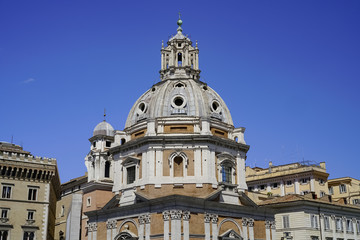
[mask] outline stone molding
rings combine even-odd
[[[266,229],[270,229],[271,227],[271,221],[270,220],[266,220],[265,223],[265,227]]]
[[[106,225],[107,229],[115,229],[117,224],[117,221],[114,219],[110,219],[106,221]]]
[[[210,220],[211,222],[216,224],[218,221],[218,215],[214,214],[205,213],[204,218],[204,222],[206,223],[210,223]]]

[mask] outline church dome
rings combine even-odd
[[[130,127],[143,120],[148,119],[154,119],[164,117],[186,117],[191,116],[216,120],[233,126],[232,118],[230,112],[222,98],[211,88],[199,80],[187,79],[182,80],[178,79],[162,81],[156,84],[142,95],[135,103],[129,113],[126,123],[125,128]]]
[[[102,135],[110,136],[113,137],[114,135],[114,128],[109,123],[104,120],[98,124],[97,125],[94,129],[93,134],[93,136]]]

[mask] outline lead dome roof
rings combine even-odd
[[[104,121],[101,122],[94,128],[93,135],[94,136],[100,135],[111,136],[113,137],[114,135],[114,128],[109,123],[104,120]]]
[[[142,120],[149,119],[154,119],[162,117],[184,117],[191,116],[205,118],[211,118],[233,126],[232,118],[230,112],[222,98],[211,88],[204,83],[197,80],[187,79],[185,80],[170,80],[162,81],[156,84],[142,95],[134,104],[129,113],[125,126],[125,128],[131,127]]]

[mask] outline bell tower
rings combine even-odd
[[[182,21],[179,13],[179,18],[177,22],[178,27],[177,30],[177,34],[169,39],[165,48],[162,42],[161,55],[161,64],[160,77],[162,81],[170,79],[189,79],[200,80],[199,59],[199,52],[197,42],[195,47],[192,46],[192,41],[188,37],[183,34],[182,26]]]

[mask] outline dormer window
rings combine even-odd
[[[106,141],[106,147],[110,148],[111,146],[111,142],[110,141]]]

